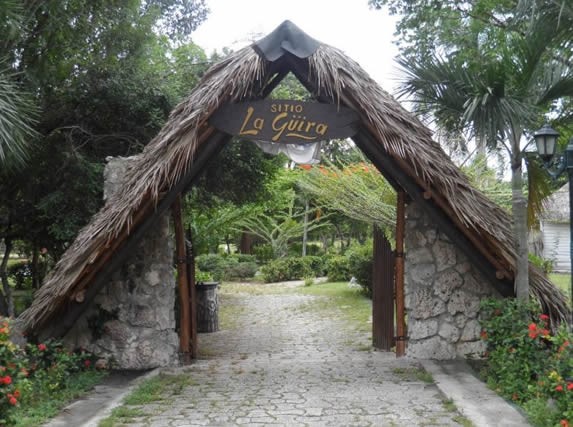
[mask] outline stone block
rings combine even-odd
[[[470,319],[466,324],[463,330],[461,337],[461,341],[474,341],[480,338],[481,327],[477,319]]]
[[[445,340],[450,343],[455,343],[459,340],[460,336],[460,330],[455,326],[448,322],[442,322],[440,325],[438,334]]]
[[[480,304],[480,300],[475,295],[469,294],[459,289],[452,293],[451,297],[447,305],[448,312],[453,315],[457,313],[462,313],[468,318],[475,318],[478,313]]]
[[[456,345],[456,352],[459,357],[467,358],[468,357],[482,357],[486,350],[486,343],[483,341],[471,341],[467,342],[462,342]]]
[[[432,279],[434,274],[436,270],[436,266],[432,263],[428,263],[424,264],[409,264],[408,273],[409,279],[411,280],[411,284],[417,285],[428,286],[432,284]]]
[[[437,240],[432,246],[432,250],[434,257],[436,261],[436,267],[438,272],[454,266],[456,265],[456,252],[455,248],[452,243],[441,241],[443,240]]]
[[[417,249],[409,250],[406,254],[406,258],[409,263],[416,264],[423,264],[432,263],[434,260],[431,251],[426,247],[422,247]]]
[[[460,274],[454,269],[449,269],[436,276],[434,283],[434,291],[435,295],[444,301],[448,301],[453,291],[459,288],[463,285],[464,280]]]
[[[427,339],[416,341],[411,340],[408,346],[407,352],[407,356],[410,357],[422,359],[429,359],[448,360],[456,357],[456,347],[452,344],[437,336],[435,336]]]
[[[440,315],[446,310],[446,306],[445,302],[434,297],[431,289],[419,289],[414,292],[414,304],[410,313],[412,317],[420,319],[426,319]]]
[[[430,337],[436,335],[438,331],[438,321],[435,319],[430,319],[422,321],[414,319],[411,319],[408,323],[408,334],[411,340],[418,340]]]

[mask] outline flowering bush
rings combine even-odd
[[[544,426],[569,426],[573,421],[573,350],[571,334],[563,324],[556,333],[551,333],[548,316],[540,313],[535,305],[521,303],[515,299],[487,300],[482,305],[484,316],[482,323],[482,338],[486,340],[488,364],[485,374],[489,385],[503,396],[523,406],[534,424]]]
[[[72,373],[91,368],[92,364],[92,356],[84,352],[70,353],[63,348],[62,344],[54,341],[47,341],[43,343],[26,345],[23,349],[15,345],[9,340],[10,330],[10,320],[0,317],[0,426],[7,425],[11,422],[10,416],[13,409],[32,400],[31,393],[40,390],[54,391],[66,387],[68,379]]]

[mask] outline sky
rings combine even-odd
[[[206,21],[193,33],[192,38],[194,42],[205,50],[208,55],[215,50],[221,51],[225,47],[238,50],[272,31],[287,18],[312,37],[322,42],[340,49],[361,65],[364,70],[386,90],[391,92],[396,85],[397,68],[393,59],[397,54],[397,49],[392,43],[396,18],[388,16],[386,11],[370,9],[366,0],[206,0],[210,11]]]

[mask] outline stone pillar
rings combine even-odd
[[[110,361],[112,367],[122,369],[145,369],[176,364],[178,359],[179,343],[175,328],[175,317],[174,312],[176,293],[175,276],[173,266],[173,238],[169,225],[169,215],[165,214],[143,239],[119,271],[114,273],[110,282],[95,298],[93,304],[81,317],[65,339],[71,347],[82,347]],[[105,180],[104,198],[108,198],[118,189],[132,158],[109,158],[104,172]]]
[[[480,327],[478,319],[480,310],[480,302],[484,297],[499,296],[497,292],[470,263],[465,255],[434,225],[420,208],[413,201],[406,209],[406,229],[405,244],[406,248],[405,269],[405,300],[408,323],[408,337],[407,356],[418,358],[447,359],[472,355],[481,355],[485,349],[485,345],[480,339]]]

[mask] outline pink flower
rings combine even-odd
[[[562,385],[557,385],[555,388],[556,391],[562,392],[564,390]]]
[[[44,351],[48,348],[47,347],[45,344],[41,343],[40,345],[39,343],[37,347],[39,351]]]

